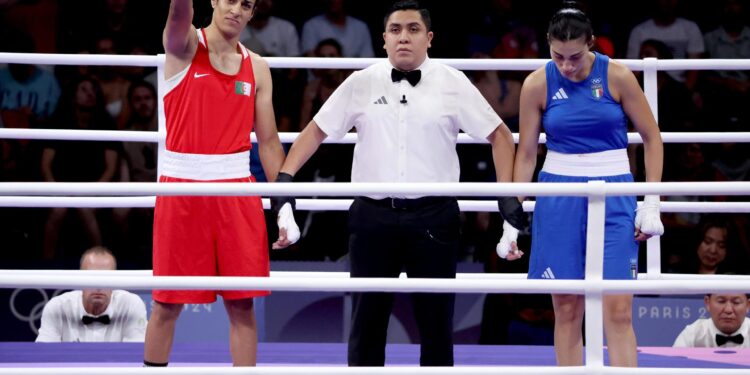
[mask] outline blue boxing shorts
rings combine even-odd
[[[532,241],[528,279],[583,279],[585,274],[588,197],[547,196],[537,198],[532,224]],[[639,245],[634,236],[635,228],[636,198],[632,196],[606,196],[603,279],[637,279],[637,274]],[[593,177],[560,175],[542,171],[539,175],[539,183],[584,183],[595,180],[602,180],[608,183],[633,182],[633,178],[630,173],[608,176]]]

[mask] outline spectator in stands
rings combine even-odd
[[[115,121],[119,128],[124,125],[128,113],[122,109],[126,106],[128,88],[131,82],[126,75],[127,67],[99,66],[94,69],[94,78],[100,83],[106,105],[106,109]],[[118,44],[116,39],[111,36],[102,35],[95,41],[94,50],[95,54],[119,54],[123,52],[124,45]]]
[[[658,118],[660,130],[664,132],[682,132],[698,130],[695,122],[698,118],[698,113],[692,104],[691,92],[681,83],[677,81],[669,75],[667,71],[662,71],[657,72],[657,81],[658,101],[659,109]],[[673,57],[669,48],[664,42],[654,39],[647,39],[641,45],[638,57],[642,59],[652,57],[659,59],[672,59]],[[638,71],[637,76],[642,77],[643,71]]]
[[[138,81],[145,81],[149,83],[154,87],[158,87],[157,69],[154,67],[130,66],[122,68],[122,72],[125,78],[131,82]],[[126,54],[132,56],[136,55],[141,56],[151,56],[156,55],[152,47],[145,44],[138,44],[130,46],[126,51]],[[130,117],[131,113],[127,111],[125,117],[126,122]],[[126,105],[125,110],[129,110]]]
[[[49,71],[42,69],[35,65],[19,64],[9,64],[7,67],[0,69],[0,109],[3,113],[3,122],[6,127],[29,127],[29,124],[35,124],[41,120],[48,119],[55,111],[60,94],[60,88],[56,79]],[[9,31],[10,37],[3,39],[3,52],[26,53],[32,53],[36,52],[35,44],[31,36],[22,30]],[[15,116],[7,112],[21,112]]]
[[[274,0],[258,0],[256,4],[256,8],[254,17],[240,35],[240,40],[244,45],[262,56],[272,56],[295,57],[300,55],[299,46],[299,36],[296,27],[289,21],[273,16],[274,4]]]
[[[750,306],[750,301],[747,294],[719,293],[715,294],[707,294],[703,299],[711,318],[700,319],[685,327],[674,342],[673,347],[743,348],[750,348],[750,320],[747,316]]]
[[[346,77],[344,72],[339,69],[314,69],[312,71],[315,78],[309,82],[305,87],[300,115],[300,119],[299,130],[303,129],[312,119],[312,115],[317,112],[328,98],[344,80]],[[321,40],[317,45],[314,52],[314,57],[322,57],[337,58],[342,57],[342,47],[334,38]]]
[[[703,145],[696,143],[672,144],[665,145],[665,169],[664,182],[704,182],[715,181],[717,177],[715,169],[707,163]],[[662,215],[665,228],[664,241],[674,241],[670,246],[682,249],[691,247],[692,243],[688,242],[696,227],[701,222],[702,214],[693,212],[683,212],[679,213],[666,213]],[[708,197],[681,195],[664,196],[664,201],[689,202],[697,202],[709,199],[716,199],[716,197]]]
[[[734,181],[750,181],[750,159],[747,145],[740,143],[722,143],[720,147],[717,157],[713,162],[712,165],[720,176],[719,180]]]
[[[716,216],[708,216],[699,227],[697,246],[692,253],[686,255],[678,269],[681,273],[704,274],[747,274],[747,262],[737,240],[737,229],[733,222]],[[681,254],[677,253],[677,259],[671,259],[670,264],[678,260]]]
[[[519,114],[520,94],[522,83],[515,74],[511,74],[501,71],[492,70],[488,71],[477,71],[470,75],[473,83],[498,115],[502,115],[505,122],[511,131],[518,132],[519,128],[518,118]]]
[[[346,0],[323,0],[325,12],[306,21],[303,26],[302,31],[301,49],[303,54],[310,55],[314,54],[314,49],[320,41],[330,38],[336,39],[341,44],[344,57],[374,57],[373,42],[368,26],[362,21],[347,14],[345,4]]]
[[[718,123],[720,130],[735,131],[746,131],[750,121],[750,110],[747,104],[750,100],[750,73],[746,70],[727,70],[723,71],[706,72],[706,91],[704,96],[706,104],[707,117]],[[705,34],[704,38],[706,47],[707,57],[715,59],[750,59],[750,28],[745,24],[747,19],[743,2],[739,0],[724,0],[720,16],[721,24],[718,28]]]
[[[650,39],[656,39],[661,41],[669,47],[675,59],[700,58],[705,51],[704,39],[698,26],[695,22],[677,16],[677,10],[680,0],[653,0],[652,18],[634,27],[631,31],[628,42],[627,58],[633,59],[638,58],[641,46],[644,41]],[[697,82],[697,72],[669,71],[669,74],[679,82],[684,82],[689,90],[694,90]]]
[[[37,342],[144,342],[147,321],[145,304],[139,296],[124,290],[98,289],[86,289],[67,292],[51,299],[44,307]],[[116,270],[116,259],[108,249],[101,247],[93,247],[83,253],[80,263],[81,270]]]
[[[44,180],[48,182],[111,182],[116,174],[118,160],[117,143],[107,142],[65,141],[52,141],[45,146],[42,155],[41,170]],[[92,130],[114,130],[114,123],[104,107],[104,97],[97,81],[89,77],[82,77],[65,88],[60,105],[54,117],[55,126],[60,129],[68,128]],[[55,256],[61,225],[68,211],[66,207],[51,208],[45,227],[43,257],[48,260]],[[95,211],[91,208],[77,208],[76,212],[82,221],[90,246],[102,245],[101,233]]]
[[[658,120],[659,127],[662,132],[676,132],[697,131],[698,113],[692,101],[692,94],[684,85],[673,78],[665,71],[657,71]],[[642,43],[639,55],[641,59],[645,58],[672,59],[672,54],[667,45],[657,39],[648,39]],[[642,145],[636,144],[629,144],[628,151],[635,156],[631,158],[631,168],[633,175],[639,178],[643,177],[644,170],[644,160],[641,153]],[[643,71],[634,72],[643,86]],[[667,161],[673,153],[664,153]],[[672,145],[665,145],[665,149],[676,148]],[[670,178],[668,170],[666,178]],[[668,200],[674,198],[664,197]],[[693,214],[696,218],[699,214]]]
[[[60,94],[60,88],[57,80],[53,74],[35,65],[19,64],[10,64],[4,68],[0,68],[0,127],[13,128],[35,128],[46,127],[49,119],[56,109]],[[1,139],[0,144],[0,181],[24,181],[33,180],[30,165],[36,165],[37,156],[29,150],[29,140],[9,140]],[[31,53],[36,52],[34,41],[28,33],[16,29],[5,35],[14,35],[2,39],[2,51],[22,53]]]
[[[134,131],[158,131],[157,110],[157,100],[158,96],[154,86],[144,81],[136,81],[129,86],[127,98],[131,111],[125,130]],[[156,143],[148,142],[128,142],[123,145],[123,162],[126,167],[121,173],[121,182],[156,182],[156,167],[157,147]]]
[[[128,253],[130,260],[135,257],[139,261],[150,262],[151,252],[151,239],[154,208],[136,208],[124,207],[113,209],[114,226],[119,237],[116,241],[119,245],[129,249]],[[157,182],[157,144],[152,142],[123,142],[122,147],[122,157],[119,164],[119,182]],[[157,94],[155,88],[150,83],[143,81],[136,81],[131,84],[128,93],[128,106],[130,113],[125,130],[134,131],[156,131],[158,127],[157,116]]]

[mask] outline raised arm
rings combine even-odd
[[[169,78],[181,71],[189,64],[196,51],[198,42],[195,28],[192,24],[193,16],[193,4],[192,0],[171,0],[168,18],[165,27],[163,34],[163,44],[166,54],[166,61],[165,70],[166,78]]]

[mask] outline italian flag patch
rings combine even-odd
[[[235,84],[235,94],[247,96],[251,96],[252,88],[252,84],[250,83],[240,81],[236,81]]]
[[[598,100],[602,98],[604,94],[603,87],[601,84],[596,84],[598,85],[592,85],[592,89],[591,87],[593,97]]]

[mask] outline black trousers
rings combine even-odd
[[[351,277],[396,277],[404,270],[410,278],[455,278],[459,236],[459,209],[456,199],[429,197],[416,200],[395,202],[398,208],[394,208],[391,200],[377,201],[366,198],[356,198],[351,207],[349,216]],[[353,366],[383,366],[385,362],[385,352],[387,329],[394,298],[393,293],[380,293],[353,293],[352,323],[348,347],[348,365]],[[421,342],[420,366],[453,366],[453,322],[455,295],[451,293],[413,293],[411,296]]]

